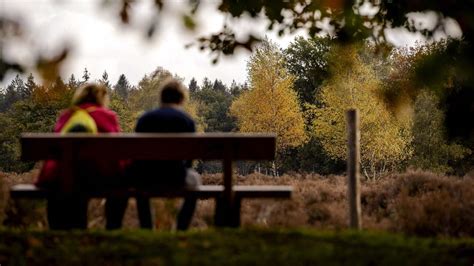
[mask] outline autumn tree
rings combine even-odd
[[[9,106],[8,110],[0,114],[0,128],[5,129],[0,131],[0,139],[2,144],[0,146],[0,171],[26,171],[32,167],[32,162],[23,162],[19,160],[20,150],[20,135],[24,132],[51,132],[60,111],[70,105],[71,95],[70,91],[65,85],[59,77],[54,83],[47,86],[36,85],[30,97],[18,100]]]
[[[241,132],[274,132],[277,136],[277,152],[280,157],[288,148],[295,147],[302,145],[306,140],[303,115],[299,107],[297,94],[293,89],[294,77],[286,70],[284,58],[279,48],[273,43],[266,41],[259,47],[251,57],[248,63],[248,72],[250,84],[250,90],[242,93],[233,103],[231,107],[231,112],[237,119],[239,128]]]
[[[160,87],[165,80],[172,77],[182,81],[183,79],[177,76],[175,76],[169,71],[161,67],[157,67],[154,71],[149,74],[146,74],[140,81],[136,89],[131,90],[128,102],[129,107],[135,120],[144,112],[159,107],[160,99]],[[196,122],[197,129],[202,131],[204,127],[202,123],[203,122],[198,113],[195,109],[197,108],[198,104],[190,100],[185,106],[185,111],[191,115]]]
[[[321,95],[323,106],[316,110],[316,118],[314,122],[314,129],[316,136],[320,139],[324,149],[332,157],[338,159],[345,159],[347,154],[346,129],[345,111],[351,108],[356,108],[360,111],[361,153],[361,164],[363,172],[367,178],[375,179],[385,172],[395,168],[401,162],[406,159],[410,153],[409,145],[411,138],[409,120],[400,120],[391,113],[379,96],[381,83],[372,68],[361,60],[356,46],[340,46],[333,52],[330,67],[331,77],[323,84]]]
[[[138,84],[137,89],[131,92],[129,101],[132,109],[139,112],[144,111],[148,111],[158,107],[160,99],[159,93],[159,89],[163,81],[173,76],[171,72],[161,67],[157,67],[152,73],[146,75],[140,80]]]

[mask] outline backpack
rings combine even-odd
[[[63,127],[60,132],[61,134],[83,132],[96,134],[98,131],[96,123],[94,119],[90,116],[90,112],[95,110],[95,107],[90,107],[85,109],[77,108]]]

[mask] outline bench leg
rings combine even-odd
[[[241,203],[241,199],[237,197],[234,198],[234,202],[230,203],[223,198],[219,197],[220,198],[216,198],[216,205],[214,222],[216,227],[233,227],[235,228],[240,226],[240,217]]]
[[[48,198],[47,209],[47,213],[48,221],[50,229],[59,230],[82,229],[87,229],[87,213],[88,199],[77,195],[72,195],[58,194]]]

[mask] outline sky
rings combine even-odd
[[[262,20],[241,19],[237,22],[225,17],[216,10],[217,0],[203,0],[197,16],[198,28],[196,32],[190,32],[183,27],[180,19],[183,5],[187,0],[168,1],[170,5],[162,13],[157,34],[150,40],[144,37],[143,29],[152,19],[152,8],[150,0],[136,1],[132,8],[130,25],[125,27],[119,22],[118,11],[112,4],[120,1],[109,1],[112,5],[104,9],[100,0],[0,0],[0,14],[20,18],[24,23],[26,40],[11,40],[3,44],[3,57],[18,60],[26,65],[31,65],[37,52],[53,54],[66,44],[72,50],[62,69],[62,76],[66,79],[73,73],[77,78],[81,77],[85,67],[90,73],[93,80],[99,79],[104,71],[107,71],[112,85],[116,82],[120,74],[124,73],[132,85],[136,85],[144,75],[150,73],[158,67],[162,67],[185,79],[186,85],[193,76],[200,84],[205,76],[212,80],[219,79],[228,85],[234,80],[240,84],[247,80],[246,64],[251,54],[245,50],[239,50],[231,57],[222,57],[217,64],[212,64],[212,56],[207,52],[199,51],[196,46],[186,49],[186,44],[192,43],[198,36],[215,32],[221,29],[226,19],[236,30],[238,38],[240,33],[249,31],[269,38],[284,48],[301,32],[281,38],[274,32],[266,32],[266,23]],[[387,32],[387,39],[398,46],[414,45],[418,41],[423,41],[423,36],[400,29],[394,29]],[[459,37],[461,33],[455,21],[446,20],[451,35]],[[430,27],[430,13],[417,21],[425,27]],[[6,87],[15,74],[11,73],[0,83],[0,87]]]

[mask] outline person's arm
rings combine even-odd
[[[112,114],[110,118],[110,122],[107,128],[108,132],[120,132],[123,130],[121,130],[117,115],[114,113]]]
[[[59,133],[70,117],[71,116],[71,112],[68,110],[64,110],[66,111],[62,111],[62,112],[58,118],[58,119],[54,127],[54,128],[53,132],[58,133]]]

